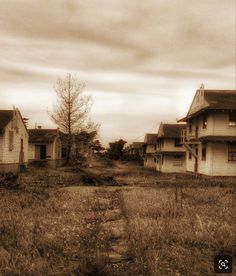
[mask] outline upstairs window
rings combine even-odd
[[[232,142],[234,143],[229,143],[228,146],[228,161],[236,161],[236,142]]]
[[[207,127],[207,116],[205,113],[203,116],[203,121],[202,124],[203,122],[202,127],[204,129],[208,128]]]
[[[229,113],[229,126],[236,126],[236,111],[232,111],[230,112]]]
[[[182,146],[181,141],[181,139],[179,138],[175,138],[175,142],[174,143],[175,147],[181,147]]]
[[[9,131],[9,151],[12,151],[14,146],[14,132],[13,131]]]
[[[189,131],[191,134],[192,130],[192,124],[193,123],[189,122]]]

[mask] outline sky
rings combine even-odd
[[[172,123],[186,115],[196,90],[203,83],[206,89],[235,89],[235,0],[130,0],[9,0],[1,0],[0,17],[0,109],[11,109],[13,105],[19,108],[23,116],[30,118],[29,127],[37,125],[47,128],[56,127],[50,120],[47,110],[51,111],[56,101],[54,86],[58,77],[62,77],[70,72],[86,83],[84,94],[93,96],[92,120],[100,125],[99,137],[104,144],[122,138],[130,142],[142,140],[146,132],[157,132],[160,122]]]

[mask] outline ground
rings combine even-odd
[[[216,179],[195,178],[194,176],[162,174],[145,169],[139,165],[133,163],[109,162],[98,160],[91,160],[89,168],[84,172],[77,168],[46,169],[46,168],[31,169],[21,175],[18,181],[19,186],[12,189],[4,187],[0,189],[1,198],[0,203],[1,212],[0,217],[0,275],[177,275],[214,275],[213,266],[214,255],[224,251],[235,255],[235,226],[234,221],[235,207],[233,203],[235,194],[234,185],[235,179],[214,178]],[[107,178],[100,179],[104,174]]]

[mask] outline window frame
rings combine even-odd
[[[228,162],[236,162],[236,143],[234,142],[229,142],[228,145]],[[230,146],[232,146],[232,150],[230,152]]]
[[[205,129],[207,128],[207,114],[203,114],[202,123],[202,128]]]
[[[8,135],[8,147],[9,151],[13,151],[14,147],[14,131],[13,130],[9,130]]]
[[[236,111],[229,111],[228,116],[228,123],[229,127],[236,127]],[[232,119],[231,117],[232,115]]]

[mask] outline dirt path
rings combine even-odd
[[[108,259],[107,257],[106,271],[108,275],[124,275],[125,270],[129,262],[128,249],[128,244],[126,228],[126,221],[123,214],[122,210],[120,194],[120,189],[115,189],[111,188],[107,189],[100,188],[102,189],[97,189],[95,193],[101,205],[99,206],[103,206],[100,216],[102,217],[102,221],[100,225],[101,232],[105,234],[107,241],[109,245],[106,252]]]

